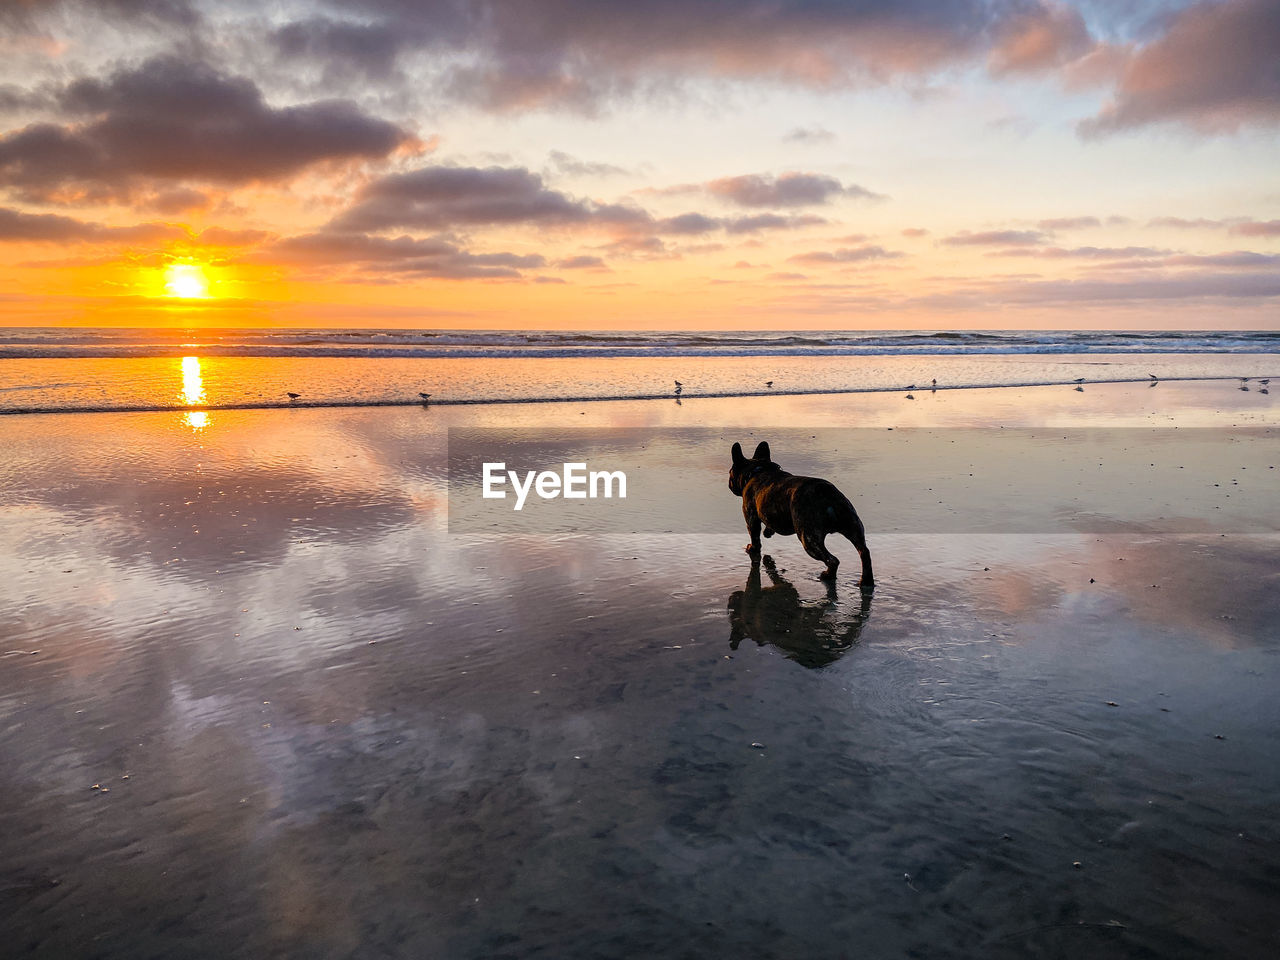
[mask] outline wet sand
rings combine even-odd
[[[16,955],[48,957],[421,957],[1266,956],[1280,946],[1269,912],[1280,894],[1280,714],[1275,663],[1280,636],[1280,537],[1273,533],[886,534],[869,527],[879,586],[869,599],[854,587],[855,563],[830,592],[793,537],[765,542],[774,567],[751,571],[737,504],[724,490],[724,533],[482,536],[446,532],[446,428],[464,426],[532,428],[723,426],[728,434],[773,426],[1277,426],[1271,398],[1218,383],[967,391],[905,400],[888,395],[438,409],[218,411],[195,423],[178,413],[33,416],[0,420],[0,933]]]

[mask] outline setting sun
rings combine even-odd
[[[210,297],[208,280],[203,270],[198,264],[174,263],[165,267],[165,295],[171,297],[189,299],[201,299]]]

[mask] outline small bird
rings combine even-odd
[[[683,387],[682,383],[679,380],[674,381],[675,385],[675,394],[678,398],[681,395]]]
[[[287,392],[286,396],[288,396],[291,402],[296,402],[301,396],[301,394],[293,392]]]
[[[906,387],[907,390],[912,390],[916,388],[916,384],[911,384]]]
[[[774,381],[771,380],[766,382],[766,387],[768,388],[772,388]]]
[[[909,400],[914,400],[916,399],[913,394],[909,393],[904,397]]]
[[[1084,392],[1083,388],[1082,386],[1078,386],[1074,389],[1078,392]]]
[[[419,396],[423,399],[424,405],[428,403],[432,394],[424,392],[419,392]]]
[[[1085,378],[1081,377],[1082,378],[1076,378],[1073,382],[1080,384],[1081,383],[1085,382]]]
[[[1158,380],[1158,378],[1155,374],[1151,374],[1149,373],[1148,375],[1151,380],[1154,381]]]
[[[1259,389],[1258,393],[1265,395],[1269,395],[1269,389],[1264,387]]]
[[[1266,386],[1270,384],[1270,379],[1268,378],[1266,379],[1262,379],[1258,381],[1260,385]]]
[[[936,377],[931,380],[931,387],[936,390],[937,382]]]

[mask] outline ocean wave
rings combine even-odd
[[[1185,332],[1129,331],[990,331],[746,332],[648,333],[571,331],[450,331],[315,329],[264,330],[218,329],[179,330],[8,328],[0,331],[0,359],[172,357],[196,354],[210,357],[560,358],[949,355],[1227,353],[1261,354],[1280,353],[1280,331]]]

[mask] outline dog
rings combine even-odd
[[[742,498],[743,512],[751,540],[745,549],[754,561],[761,556],[760,534],[770,538],[775,532],[785,536],[797,535],[807,554],[827,565],[820,579],[834,580],[840,561],[826,549],[824,541],[829,534],[838,533],[850,540],[861,557],[862,572],[859,584],[863,589],[873,589],[874,583],[871,556],[866,544],[864,527],[850,501],[831,483],[822,479],[792,475],[772,461],[767,442],[760,442],[751,458],[745,458],[740,444],[735,442],[731,447],[732,461],[728,484],[731,492]]]

